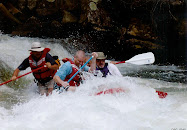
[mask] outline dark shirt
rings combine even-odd
[[[29,57],[27,58],[19,65],[18,69],[20,70],[24,70],[29,67],[30,67],[29,61]],[[45,59],[46,62],[50,62],[52,66],[53,65],[58,63],[55,62],[55,59],[48,53],[47,52]]]

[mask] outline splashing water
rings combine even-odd
[[[6,85],[0,86],[0,125],[2,129],[40,129],[76,129],[78,130],[89,129],[93,130],[98,129],[115,130],[134,129],[155,129],[170,130],[176,128],[187,129],[187,94],[186,96],[187,87],[185,82],[178,82],[181,80],[176,80],[172,82],[163,79],[155,70],[163,71],[166,67],[170,71],[174,72],[183,70],[175,66],[163,66],[161,67],[156,65],[140,66],[134,66],[126,64],[122,64],[117,66],[124,76],[122,77],[109,76],[106,78],[95,77],[91,75],[84,83],[80,85],[76,92],[64,92],[59,94],[55,90],[52,95],[47,97],[41,96],[37,93],[37,87],[33,81],[33,76],[31,75],[25,76],[25,79],[30,81],[29,85],[25,86],[25,88],[18,90],[13,89],[14,86],[8,88]],[[30,45],[34,41],[41,41],[42,46],[51,48],[50,54],[54,55],[58,55],[60,59],[67,57],[73,57],[63,47],[60,40],[30,38],[10,37],[6,35],[0,35],[0,60],[5,63],[6,63],[14,70],[29,54]],[[124,88],[125,93],[108,94],[96,96],[94,94],[98,92],[103,88],[119,88],[117,87]],[[164,99],[160,99],[155,91],[155,89],[168,92],[168,96]],[[154,75],[154,72],[159,78],[149,75]],[[21,73],[25,73],[29,71],[29,69]]]

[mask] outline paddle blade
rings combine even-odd
[[[139,65],[150,64],[154,63],[155,59],[154,54],[151,52],[147,52],[149,53],[144,53],[137,55],[126,61],[126,63],[129,63]]]
[[[160,91],[156,91],[157,94],[158,92],[159,98],[165,98],[168,94],[165,92]]]

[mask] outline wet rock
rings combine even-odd
[[[130,0],[128,1],[122,0],[53,0],[4,0],[0,5],[0,11],[3,15],[0,16],[0,29],[5,33],[12,33],[13,35],[28,36],[46,37],[65,38],[74,36],[79,41],[77,44],[81,43],[85,45],[86,49],[99,51],[97,49],[111,55],[111,58],[124,59],[135,54],[150,51],[158,50],[163,52],[167,47],[168,49],[169,55],[173,55],[170,61],[177,56],[180,51],[175,51],[177,46],[179,45],[178,50],[185,48],[185,31],[186,23],[184,18],[185,8],[185,1],[183,0],[158,1],[150,0],[145,2],[145,0]],[[115,52],[121,53],[125,52],[129,55],[120,55]],[[185,55],[183,52],[181,55]]]
[[[170,0],[171,5],[176,6],[180,6],[184,4],[185,3],[180,0]]]
[[[35,8],[38,0],[27,0],[27,6],[30,10],[34,10],[32,9]]]
[[[63,16],[62,23],[73,23],[77,22],[77,18],[71,13],[67,11],[64,10],[64,15]]]
[[[62,27],[62,26],[59,22],[54,20],[53,22],[52,20],[51,27],[54,28],[58,28]]]
[[[152,50],[152,51],[156,49],[161,49],[164,47],[162,46],[161,46],[155,43],[149,41],[145,41],[136,39],[130,39],[126,41],[127,43],[132,44],[132,45],[134,48],[135,49],[141,49]]]
[[[49,2],[45,0],[41,0],[43,1],[38,2],[38,5],[36,11],[39,16],[43,16],[52,15],[56,13],[57,13],[58,9],[58,6],[53,2]]]
[[[81,0],[61,0],[63,1],[62,4],[62,8],[60,9],[68,11],[77,10],[77,11],[80,10],[80,6]]]
[[[19,9],[24,10],[26,6],[27,2],[26,0],[18,0],[18,5]]]
[[[129,35],[138,37],[142,39],[152,40],[156,40],[156,37],[154,32],[152,31],[151,26],[151,25],[143,23],[139,20],[138,19],[135,19],[131,20],[131,22],[128,28],[127,34]]]
[[[54,2],[56,0],[46,0],[49,2]]]
[[[183,20],[179,22],[177,26],[177,30],[179,30],[179,31],[178,33],[179,37],[183,38],[182,37],[184,38],[186,34],[187,30],[186,28],[187,26],[187,21],[185,20]]]
[[[21,11],[14,7],[11,3],[7,3],[6,5],[8,6],[6,6],[10,13],[13,15],[20,13],[23,13]]]
[[[12,32],[12,35],[27,36],[35,36],[39,35],[40,30],[42,26],[41,22],[37,18],[32,16],[32,17],[29,18],[26,23],[23,24],[25,25],[22,25],[18,26],[16,30]]]
[[[91,2],[90,1],[89,6],[92,11],[96,11],[97,10],[97,6],[95,2]]]
[[[110,27],[111,25],[111,20],[109,16],[108,15],[105,10],[101,9],[97,9],[99,10],[93,11],[93,10],[88,13],[87,18],[88,18],[88,22],[96,26],[98,26],[102,28],[105,27]]]
[[[7,8],[1,3],[0,4],[0,12],[9,19],[19,24],[21,24],[21,23],[17,18],[13,16]],[[15,11],[15,10],[14,9],[14,11]]]
[[[82,23],[83,25],[87,24],[88,20],[87,22],[87,16],[89,11],[89,7],[88,4],[89,6],[89,1],[87,0],[82,0],[81,3],[80,8],[81,6],[80,18],[79,19],[79,23]]]

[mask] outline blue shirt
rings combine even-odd
[[[61,80],[63,80],[67,77],[66,76],[71,74],[72,72],[72,66],[70,62],[69,61],[65,63],[60,67],[60,68],[55,75],[60,77]],[[83,71],[88,71],[89,69],[88,65],[87,67],[86,65],[83,69]]]

